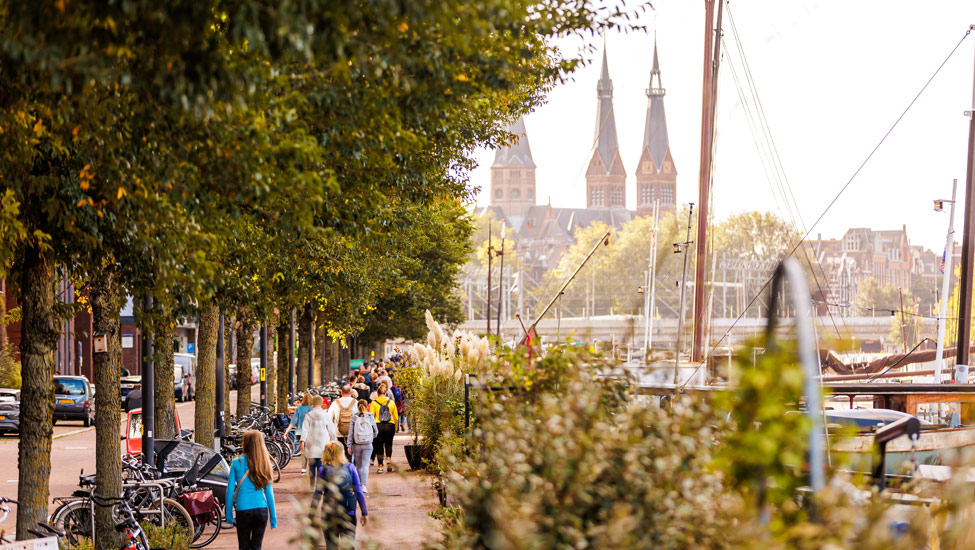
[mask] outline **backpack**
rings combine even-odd
[[[347,407],[342,407],[341,402],[337,400],[337,404],[339,408],[339,412],[338,423],[339,423],[338,430],[341,436],[347,436],[349,432],[349,424],[353,414],[352,410],[355,403],[354,399]]]
[[[326,516],[340,512],[344,512],[344,519],[348,520],[349,516],[355,514],[356,508],[356,496],[353,481],[348,468],[350,464],[337,467],[323,465],[321,472],[322,494],[325,505],[322,510]]]
[[[353,435],[353,444],[369,444],[373,442],[374,434],[369,418],[368,413],[356,415],[354,420],[355,424],[352,431]]]
[[[390,401],[387,396],[385,404],[381,404],[378,417],[380,423],[388,423],[392,422],[392,416],[389,407]]]
[[[403,401],[402,400],[402,394],[401,389],[396,386],[392,386],[392,390],[394,397],[394,401],[399,402]]]

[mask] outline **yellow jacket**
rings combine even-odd
[[[371,402],[370,407],[370,411],[373,415],[377,423],[380,424],[379,415],[381,407],[387,404],[391,414],[391,425],[398,426],[398,412],[395,403],[386,396],[380,396]]]

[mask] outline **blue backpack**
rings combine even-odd
[[[402,394],[401,389],[396,386],[392,386],[392,390],[394,397],[394,401],[397,402],[401,402],[402,400]]]

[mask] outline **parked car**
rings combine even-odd
[[[143,433],[142,410],[141,408],[131,410],[127,413],[125,435],[121,437],[125,444],[125,452],[131,454],[140,454],[142,451],[142,437]],[[174,408],[174,423],[177,432],[181,435],[185,433],[181,427],[178,411]]]
[[[174,354],[174,389],[176,397],[179,401],[187,401],[195,397],[196,379],[196,369],[197,361],[195,355],[180,353]]]
[[[92,426],[94,418],[94,388],[85,377],[59,375],[54,377],[55,389],[55,397],[54,424],[59,420],[82,420],[85,427]]]
[[[131,376],[124,376],[120,378],[120,384],[121,396],[124,398],[128,393],[134,389],[135,385],[141,385],[141,375],[133,375]]]
[[[20,393],[19,389],[0,388],[0,434],[13,433],[19,433]]]

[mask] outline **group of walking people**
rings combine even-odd
[[[343,539],[354,539],[357,521],[366,526],[368,511],[365,498],[371,462],[379,463],[376,472],[393,471],[392,457],[393,439],[401,424],[403,407],[401,391],[393,385],[391,372],[379,367],[367,372],[354,372],[341,389],[341,395],[325,409],[323,396],[306,393],[293,415],[286,432],[293,430],[300,441],[300,451],[303,462],[302,475],[308,474],[313,495],[312,510],[321,518],[327,548],[336,548]],[[273,529],[277,526],[271,477],[271,464],[262,433],[253,430],[243,434],[243,455],[233,461],[228,482],[227,521],[237,527],[238,543],[240,550],[260,550],[267,524]]]

